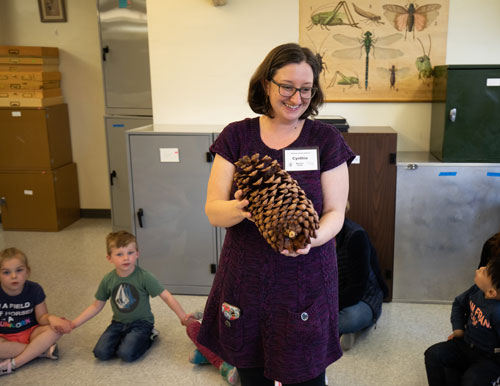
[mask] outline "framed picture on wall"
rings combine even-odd
[[[38,0],[41,22],[67,22],[64,0]]]

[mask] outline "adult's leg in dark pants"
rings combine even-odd
[[[427,349],[425,352],[425,364],[429,386],[433,386],[454,385],[459,384],[459,380],[461,376],[463,369],[467,368],[469,363],[466,355],[459,345],[464,345],[463,341],[458,341],[454,339],[448,341],[435,344]]]
[[[264,368],[237,368],[240,376],[241,386],[274,386],[274,381],[264,377]]]

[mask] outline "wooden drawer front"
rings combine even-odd
[[[59,51],[57,47],[45,47],[23,46],[0,46],[0,56],[10,56],[17,57],[28,56],[59,57]]]
[[[16,72],[0,71],[0,81],[42,81],[57,80],[61,80],[61,73],[57,71],[47,72]]]
[[[26,81],[0,80],[0,92],[5,91],[22,90],[26,89],[28,90],[49,89],[60,88],[60,81],[56,80],[52,81]]]
[[[12,57],[0,56],[0,64],[19,65],[23,65],[46,64],[59,64],[59,58],[47,57]]]

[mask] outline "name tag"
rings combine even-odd
[[[284,169],[287,171],[308,171],[319,170],[319,151],[317,147],[312,148],[289,148],[283,150],[283,159]]]

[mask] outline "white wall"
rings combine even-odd
[[[188,0],[178,1],[148,0],[148,12],[154,123],[203,123],[224,125],[232,121],[255,115],[246,104],[248,82],[253,72],[271,48],[281,43],[298,40],[298,0],[228,0],[225,7],[213,7],[211,0]],[[450,12],[447,51],[447,64],[479,64],[500,63],[499,34],[500,0],[450,0]],[[320,114],[337,114],[345,116],[351,125],[389,125],[398,132],[398,150],[428,150],[430,130],[430,103],[328,103],[321,109]]]
[[[81,207],[95,209],[110,208],[109,187],[107,173],[107,162],[104,123],[104,100],[98,31],[96,4],[95,0],[65,0],[68,22],[64,23],[41,23],[37,0],[0,0],[0,45],[53,46],[60,48],[60,70],[62,74],[62,91],[69,110],[70,125],[73,155],[73,160],[77,163]]]

